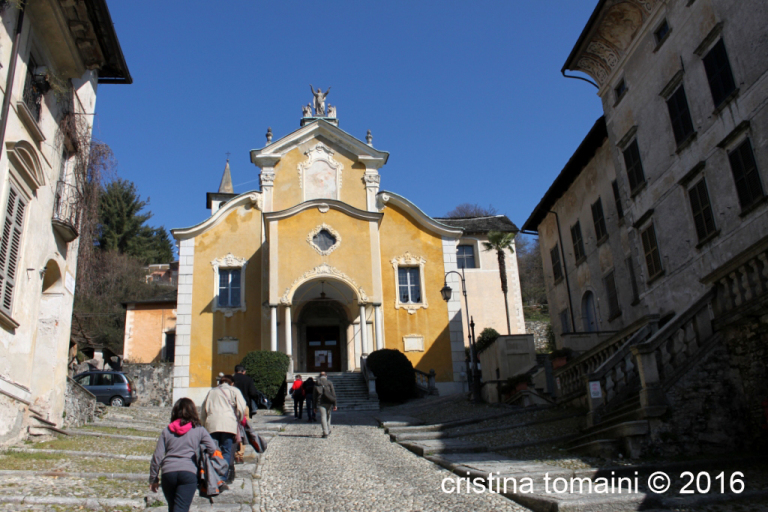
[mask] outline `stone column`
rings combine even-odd
[[[274,352],[278,350],[278,342],[277,309],[277,305],[270,305],[270,350]]]
[[[374,317],[375,327],[376,349],[380,350],[386,347],[384,345],[383,328],[383,318],[381,304],[374,304]]]
[[[370,353],[370,349],[367,338],[366,310],[366,305],[361,303],[359,306],[361,337],[361,347],[364,354]]]
[[[291,307],[290,305],[285,305],[285,327],[284,329],[285,333],[286,353],[289,357],[289,374],[293,374],[294,364],[293,357],[292,334]]]

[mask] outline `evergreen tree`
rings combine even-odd
[[[173,246],[165,227],[154,228],[145,224],[152,216],[151,212],[142,213],[149,202],[141,200],[134,183],[128,180],[118,179],[107,185],[100,196],[99,213],[98,247],[103,251],[115,251],[135,257],[145,264],[170,262],[173,258]]]

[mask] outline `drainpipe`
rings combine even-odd
[[[550,210],[549,213],[555,214],[558,234],[562,258],[562,265],[565,279],[568,298],[569,306],[569,311],[571,319],[571,332],[576,332],[575,325],[571,295],[571,293],[568,276],[563,243],[562,244],[562,239],[559,221],[559,217],[556,211]]]
[[[11,98],[12,94],[12,88],[15,76],[16,64],[18,57],[20,36],[22,31],[25,8],[26,2],[23,2],[19,11],[13,43],[5,91],[5,95],[3,100],[2,109],[0,112],[0,158],[4,144]]]

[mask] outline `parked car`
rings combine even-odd
[[[116,407],[128,406],[133,402],[137,400],[136,387],[130,378],[122,372],[114,371],[102,371],[95,370],[84,372],[75,376],[74,380],[94,394],[99,402]]]

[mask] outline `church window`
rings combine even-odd
[[[313,243],[323,251],[329,250],[336,242],[336,238],[326,229],[321,229],[313,238]]]
[[[218,307],[240,307],[240,277],[241,269],[219,269],[219,286]]]
[[[420,276],[419,267],[402,267],[398,269],[399,281],[399,290],[400,302],[405,304],[410,303],[414,304],[421,303],[421,297]]]
[[[475,262],[474,247],[471,245],[459,245],[457,249],[457,267],[461,269],[472,269],[477,268]]]

